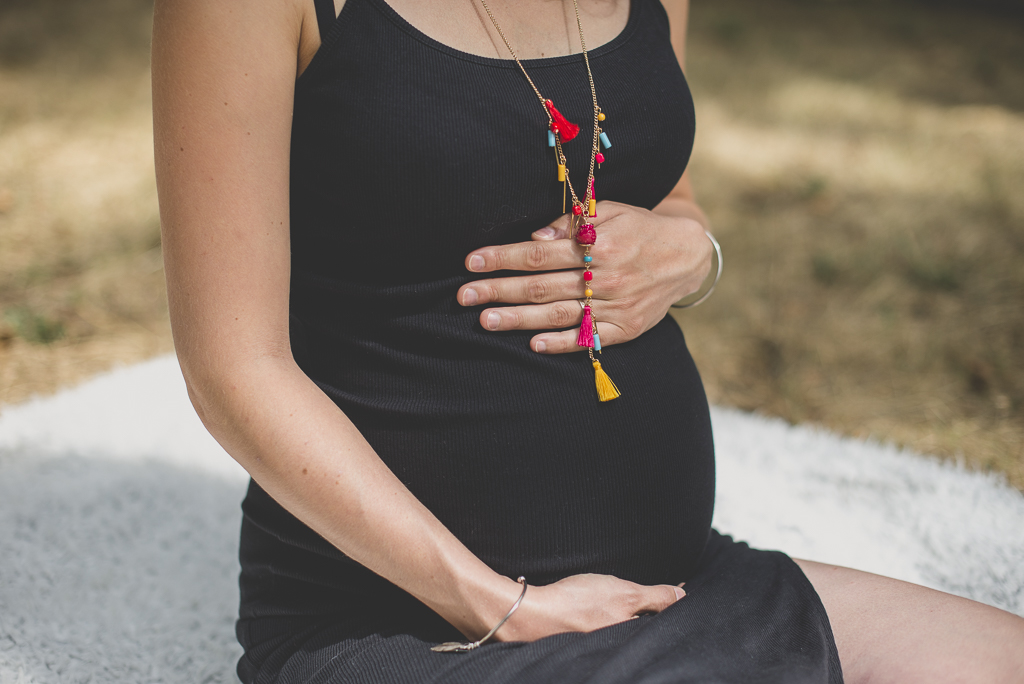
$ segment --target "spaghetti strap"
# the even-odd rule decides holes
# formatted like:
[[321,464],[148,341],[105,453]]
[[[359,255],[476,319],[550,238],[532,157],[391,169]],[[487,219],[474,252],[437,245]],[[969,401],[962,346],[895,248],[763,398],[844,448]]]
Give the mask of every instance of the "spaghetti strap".
[[320,34],[321,42],[325,40],[328,31],[337,18],[335,11],[335,7],[334,0],[313,0]]

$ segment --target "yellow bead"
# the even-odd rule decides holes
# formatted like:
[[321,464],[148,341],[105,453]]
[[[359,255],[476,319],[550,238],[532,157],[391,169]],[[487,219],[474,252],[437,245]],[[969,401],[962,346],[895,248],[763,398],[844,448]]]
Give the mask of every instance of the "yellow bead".
[[584,295],[589,298],[590,297],[592,297],[593,293],[593,292],[590,288],[586,289]]
[[565,181],[566,170],[566,166],[563,164],[558,164],[558,181],[561,182]]
[[606,115],[602,112],[601,111],[598,115],[598,119],[599,121],[603,121],[606,119]]
[[596,216],[596,199],[589,199],[589,216],[593,217]]

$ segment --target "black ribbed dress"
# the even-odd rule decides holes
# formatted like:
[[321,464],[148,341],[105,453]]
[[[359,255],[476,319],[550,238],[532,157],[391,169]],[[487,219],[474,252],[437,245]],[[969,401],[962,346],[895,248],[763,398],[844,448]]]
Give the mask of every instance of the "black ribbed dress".
[[[242,682],[506,683],[841,682],[841,671],[827,616],[813,588],[796,564],[783,553],[753,550],[711,530],[715,477],[711,424],[702,384],[677,323],[669,316],[635,340],[606,348],[602,361],[623,395],[608,403],[597,402],[592,367],[581,354],[540,355],[528,348],[535,331],[489,332],[477,323],[481,307],[460,307],[455,298],[461,284],[480,278],[464,269],[465,255],[480,246],[521,242],[560,215],[562,202],[542,108],[514,61],[472,55],[437,42],[408,23],[383,0],[348,0],[335,19],[332,0],[315,0],[323,44],[296,84],[291,161],[291,331],[298,364],[351,419],[393,472],[469,549],[497,572],[540,586],[577,573],[606,573],[644,584],[687,582],[687,597],[665,610],[589,633],[563,633],[533,642],[494,642],[468,654],[434,653],[430,645],[463,637],[417,599],[343,555],[252,483],[242,508],[239,639],[246,652],[237,667]],[[627,26],[616,38],[588,53],[611,143],[595,181],[597,197],[651,209],[673,189],[688,162],[694,134],[693,100],[670,44],[668,18],[659,0],[632,0]],[[539,88],[571,121],[590,122],[593,108],[581,54],[522,61]],[[587,169],[590,149],[585,126],[580,140],[565,144],[570,173]]]

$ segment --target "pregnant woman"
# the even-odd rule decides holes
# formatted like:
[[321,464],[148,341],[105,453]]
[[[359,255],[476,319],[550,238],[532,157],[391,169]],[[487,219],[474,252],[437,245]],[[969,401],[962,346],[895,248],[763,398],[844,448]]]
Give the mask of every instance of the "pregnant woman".
[[251,475],[241,534],[240,678],[245,682],[810,682],[1011,681],[1023,671],[1024,621],[992,608],[901,582],[749,548],[711,530],[715,480],[711,425],[701,381],[669,306],[701,288],[715,252],[685,172],[694,137],[693,103],[681,68],[688,4],[654,0],[215,0],[157,0],[153,51],[156,157],[169,297],[176,348],[193,403],[208,429]]

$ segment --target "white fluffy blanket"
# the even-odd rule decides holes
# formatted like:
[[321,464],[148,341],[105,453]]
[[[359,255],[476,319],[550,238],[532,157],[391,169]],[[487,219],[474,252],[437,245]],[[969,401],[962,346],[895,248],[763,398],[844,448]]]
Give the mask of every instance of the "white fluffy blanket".
[[[236,544],[246,475],[206,433],[189,404],[175,359],[167,357],[121,369],[54,396],[7,408],[0,413],[0,684],[76,682],[204,684],[235,681],[234,664],[239,652],[232,630],[237,600]],[[713,413],[719,469],[716,528],[763,548],[779,548],[795,556],[843,564],[929,585],[1024,614],[1024,496],[993,476],[976,473],[880,445],[843,439],[826,433],[717,407]]]

